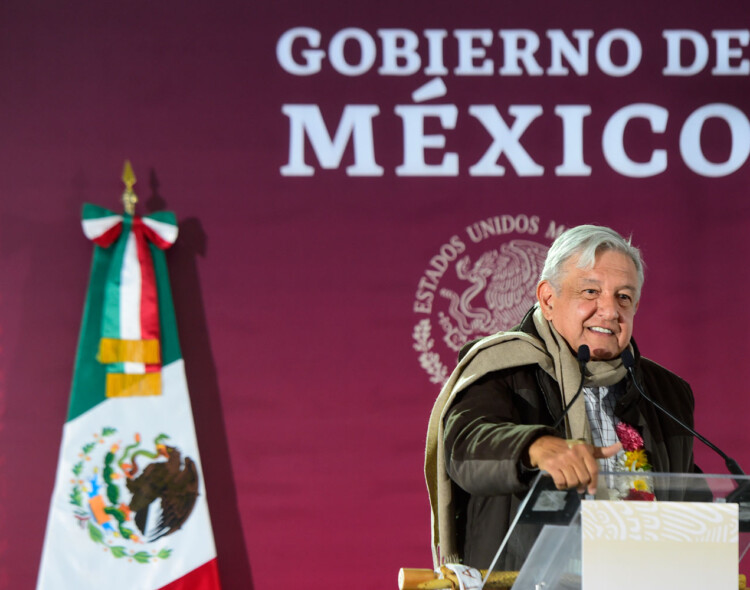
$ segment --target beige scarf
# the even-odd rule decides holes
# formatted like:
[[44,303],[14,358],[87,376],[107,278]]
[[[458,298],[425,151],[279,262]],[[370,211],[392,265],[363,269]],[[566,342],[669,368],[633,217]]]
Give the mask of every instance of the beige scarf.
[[[533,321],[541,339],[522,332],[502,332],[480,340],[466,354],[446,382],[433,407],[428,428],[425,459],[425,474],[432,511],[433,562],[436,569],[443,563],[458,562],[451,483],[446,471],[443,442],[443,425],[445,414],[456,394],[490,372],[514,367],[537,364],[559,384],[565,406],[570,403],[580,384],[580,369],[576,358],[565,340],[543,316],[537,304],[533,314]],[[610,386],[622,380],[627,373],[619,358],[612,361],[588,362],[584,384],[591,386]],[[570,410],[566,418],[567,437],[592,440],[585,409],[585,403],[582,396]]]
[[[549,373],[559,384],[563,397],[564,407],[570,404],[580,384],[580,369],[577,358],[573,354],[568,344],[551,323],[544,318],[538,305],[533,315],[534,324],[544,344],[554,363],[554,374]],[[614,385],[626,377],[627,372],[619,357],[610,361],[596,361],[587,363],[584,378],[584,385],[592,387],[606,387]],[[591,443],[591,434],[585,409],[585,403],[582,395],[566,416],[566,432],[569,438],[583,438]]]

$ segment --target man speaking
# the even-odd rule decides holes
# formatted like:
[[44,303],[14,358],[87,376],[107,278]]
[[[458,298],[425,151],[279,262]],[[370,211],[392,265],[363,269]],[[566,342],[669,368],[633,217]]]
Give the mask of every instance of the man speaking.
[[[694,472],[692,436],[640,395],[620,356],[627,349],[635,359],[632,373],[651,398],[692,428],[694,399],[687,382],[641,355],[631,334],[645,276],[639,250],[610,228],[585,225],[566,230],[550,247],[537,288],[537,303],[514,329],[481,339],[463,351],[458,365],[439,395],[430,417],[425,469],[433,516],[433,557],[436,564],[460,562],[476,568],[488,568],[533,477],[541,470],[550,474],[557,488],[596,492],[600,467],[613,464],[621,447],[616,431],[621,424],[639,433],[654,472]],[[504,569],[519,569],[530,547],[520,543],[508,547]],[[573,402],[583,377],[583,393]]]

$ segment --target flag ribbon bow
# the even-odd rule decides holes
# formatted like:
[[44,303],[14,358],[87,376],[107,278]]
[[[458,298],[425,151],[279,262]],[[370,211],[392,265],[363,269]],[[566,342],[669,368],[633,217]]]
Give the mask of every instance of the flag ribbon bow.
[[175,215],[171,212],[163,211],[142,217],[128,214],[120,215],[96,205],[84,204],[82,223],[84,234],[98,246],[105,249],[113,248],[103,292],[103,311],[97,360],[106,366],[106,397],[161,395],[161,362],[158,295],[153,260],[150,249],[154,247],[164,250],[175,242],[178,232]]

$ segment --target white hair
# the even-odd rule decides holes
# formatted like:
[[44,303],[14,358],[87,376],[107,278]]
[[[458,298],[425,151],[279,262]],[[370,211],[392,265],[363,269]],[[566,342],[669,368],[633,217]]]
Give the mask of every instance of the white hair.
[[631,238],[625,239],[617,232],[607,227],[592,225],[582,225],[568,229],[564,232],[554,241],[549,250],[540,277],[540,281],[549,281],[555,289],[559,290],[564,265],[571,257],[578,256],[577,267],[583,269],[589,269],[593,267],[596,261],[596,256],[606,251],[614,250],[628,256],[633,262],[637,271],[638,281],[636,299],[640,299],[640,294],[644,279],[644,267],[639,249],[631,244]]

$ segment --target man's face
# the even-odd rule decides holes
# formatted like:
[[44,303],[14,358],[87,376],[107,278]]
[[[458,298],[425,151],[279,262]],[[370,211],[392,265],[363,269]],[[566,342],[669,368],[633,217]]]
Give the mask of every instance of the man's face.
[[611,250],[597,255],[593,269],[580,269],[576,265],[579,256],[573,256],[564,264],[558,292],[548,281],[541,282],[537,289],[537,294],[544,317],[549,320],[575,352],[583,344],[589,345],[592,360],[604,360],[617,357],[627,346],[632,336],[633,322],[638,305],[636,298],[638,283],[638,275],[633,262],[627,255]]

